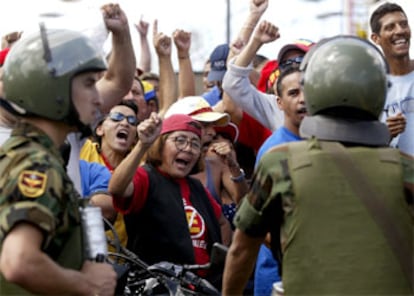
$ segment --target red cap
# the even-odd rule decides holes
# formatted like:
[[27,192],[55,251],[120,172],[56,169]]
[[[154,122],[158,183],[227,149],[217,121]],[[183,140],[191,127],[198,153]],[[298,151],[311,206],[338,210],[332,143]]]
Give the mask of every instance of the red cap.
[[192,118],[191,116],[183,114],[174,114],[167,118],[165,118],[162,124],[161,134],[164,134],[176,131],[187,131],[192,132],[198,136],[200,139],[201,137],[201,133],[202,127],[200,123]]
[[278,64],[277,60],[270,60],[266,62],[266,63],[262,68],[259,80],[257,84],[257,89],[263,92],[266,92],[268,88],[268,81],[271,74],[278,68]]

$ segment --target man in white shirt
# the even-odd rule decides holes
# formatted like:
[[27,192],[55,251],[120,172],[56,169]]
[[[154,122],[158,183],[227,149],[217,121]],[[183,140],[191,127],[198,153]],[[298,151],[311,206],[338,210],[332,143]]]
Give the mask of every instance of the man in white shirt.
[[408,154],[414,155],[414,60],[411,60],[409,55],[411,31],[408,21],[407,16],[401,6],[393,3],[385,3],[377,8],[373,13],[370,21],[372,33],[371,38],[374,43],[381,47],[389,66],[390,73],[388,76],[391,86],[388,91],[387,98],[384,108],[384,121],[386,121],[392,137],[391,145],[398,147],[400,150]]

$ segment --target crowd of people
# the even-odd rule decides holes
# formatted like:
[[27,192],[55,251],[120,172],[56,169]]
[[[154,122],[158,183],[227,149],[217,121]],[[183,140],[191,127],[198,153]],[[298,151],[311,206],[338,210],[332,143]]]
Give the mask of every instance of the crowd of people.
[[[152,44],[156,52],[158,73],[150,72],[153,64],[150,53],[149,24],[142,19],[134,25],[140,41],[141,57],[135,57],[127,15],[119,5],[110,3],[102,6],[102,15],[112,41],[111,52],[105,57],[86,35],[67,29],[51,29],[41,23],[37,33],[13,32],[3,37],[0,59],[0,295],[114,295],[118,277],[109,262],[91,256],[83,235],[89,229],[82,216],[87,208],[97,209],[112,226],[106,232],[109,250],[116,250],[116,243],[131,251],[148,264],[166,261],[177,264],[205,265],[210,262],[213,244],[220,243],[228,248],[224,269],[198,270],[198,275],[206,279],[225,295],[410,295],[414,294],[413,252],[414,142],[414,62],[409,55],[411,32],[406,13],[400,5],[387,2],[377,7],[370,16],[371,40],[341,35],[313,41],[300,38],[282,46],[276,56],[267,58],[257,53],[263,45],[277,41],[281,30],[271,21],[261,20],[270,0],[250,0],[250,10],[233,43],[217,45],[206,58],[202,93],[197,93],[191,59],[191,32],[178,28],[170,35],[158,31],[158,22],[153,23]],[[173,70],[173,45],[178,58],[178,74]]]

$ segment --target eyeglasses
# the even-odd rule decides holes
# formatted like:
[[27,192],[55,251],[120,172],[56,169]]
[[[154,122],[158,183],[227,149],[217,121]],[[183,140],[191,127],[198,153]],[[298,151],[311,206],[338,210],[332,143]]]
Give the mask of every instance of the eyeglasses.
[[178,136],[170,139],[175,143],[176,148],[180,151],[184,150],[189,144],[190,146],[190,148],[195,152],[199,152],[201,149],[201,145],[200,141],[195,140],[191,140],[184,136]]
[[129,115],[127,116],[119,112],[111,112],[108,116],[111,120],[115,122],[119,122],[125,119],[126,118],[128,123],[133,126],[136,126],[138,123],[138,119],[133,115]]
[[279,68],[282,70],[286,69],[288,67],[293,65],[294,64],[300,65],[303,60],[304,57],[302,56],[299,56],[289,59],[286,60],[280,64],[279,63]]

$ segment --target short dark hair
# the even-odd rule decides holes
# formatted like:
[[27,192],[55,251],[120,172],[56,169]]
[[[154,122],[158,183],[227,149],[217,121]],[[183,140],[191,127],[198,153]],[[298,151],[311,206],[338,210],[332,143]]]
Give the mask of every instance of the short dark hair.
[[117,106],[125,106],[133,110],[135,113],[136,115],[138,112],[138,107],[134,100],[123,99],[121,102],[116,105]]
[[378,7],[371,15],[370,19],[370,23],[371,31],[374,33],[379,34],[381,29],[382,24],[381,23],[381,18],[387,14],[395,12],[400,12],[404,14],[406,16],[405,12],[404,11],[401,6],[395,3],[391,3],[387,2]]
[[295,65],[291,65],[293,66],[288,66],[287,68],[280,72],[280,74],[276,82],[276,89],[277,93],[276,95],[280,96],[282,92],[282,82],[284,78],[291,74],[296,72],[300,72],[299,66]]

